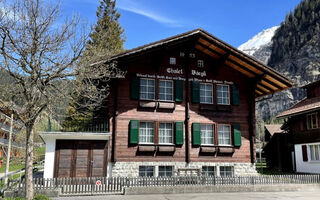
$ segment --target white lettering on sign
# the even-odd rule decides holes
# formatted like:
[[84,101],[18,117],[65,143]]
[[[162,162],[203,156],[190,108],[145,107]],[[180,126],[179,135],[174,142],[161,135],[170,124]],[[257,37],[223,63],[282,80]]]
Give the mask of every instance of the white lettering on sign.
[[167,68],[167,72],[173,74],[183,74],[183,70],[181,69],[179,69]]
[[202,72],[195,70],[191,70],[191,74],[194,75],[204,77],[206,76],[206,71],[202,71]]

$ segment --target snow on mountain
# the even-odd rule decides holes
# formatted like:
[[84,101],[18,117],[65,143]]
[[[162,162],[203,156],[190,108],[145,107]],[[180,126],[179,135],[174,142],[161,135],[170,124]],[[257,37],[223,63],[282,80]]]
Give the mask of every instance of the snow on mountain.
[[264,46],[269,45],[267,44],[271,43],[271,40],[275,32],[279,27],[280,26],[274,26],[274,27],[264,30],[253,37],[249,40],[238,47],[238,49],[248,54],[249,55],[253,55],[256,51]]

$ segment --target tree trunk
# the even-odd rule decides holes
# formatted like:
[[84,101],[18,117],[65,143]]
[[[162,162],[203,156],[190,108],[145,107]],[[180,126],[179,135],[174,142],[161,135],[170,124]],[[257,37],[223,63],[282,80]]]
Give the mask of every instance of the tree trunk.
[[34,134],[32,129],[33,127],[33,125],[29,125],[31,126],[26,127],[26,151],[25,170],[25,196],[27,200],[32,200],[34,196],[33,177],[33,142]]

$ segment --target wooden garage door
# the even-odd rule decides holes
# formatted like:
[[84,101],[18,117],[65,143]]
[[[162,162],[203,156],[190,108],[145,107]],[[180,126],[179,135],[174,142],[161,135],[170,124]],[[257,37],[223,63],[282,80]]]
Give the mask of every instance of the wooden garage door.
[[57,177],[99,177],[106,176],[107,164],[107,141],[85,141],[63,140],[57,140],[56,147],[55,171],[54,176]]

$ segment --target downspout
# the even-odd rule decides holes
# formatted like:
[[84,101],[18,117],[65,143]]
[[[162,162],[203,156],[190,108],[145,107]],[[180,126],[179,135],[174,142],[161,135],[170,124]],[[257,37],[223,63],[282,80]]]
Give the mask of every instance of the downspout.
[[113,82],[114,92],[113,112],[112,127],[112,147],[111,162],[116,162],[116,132],[117,118],[116,120],[118,113],[118,81],[116,78]]
[[190,159],[189,140],[189,103],[189,52],[187,51],[185,55],[185,92],[186,97],[185,100],[185,150],[186,162],[187,164],[190,163]]
[[[250,159],[252,164],[256,163],[255,162],[254,142],[255,134],[255,121],[253,113],[255,113],[255,101],[254,97],[255,95],[254,88],[251,88],[251,91],[248,96],[249,108],[249,132],[250,150]],[[256,84],[256,82],[255,82],[251,85],[255,86]]]

